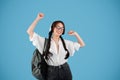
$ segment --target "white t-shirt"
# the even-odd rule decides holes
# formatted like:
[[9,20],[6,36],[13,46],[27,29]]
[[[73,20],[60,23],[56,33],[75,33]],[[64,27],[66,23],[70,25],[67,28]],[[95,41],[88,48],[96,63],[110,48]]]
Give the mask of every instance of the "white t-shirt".
[[[67,63],[67,59],[64,59],[66,55],[66,52],[63,46],[61,39],[60,39],[58,43],[59,47],[58,51],[59,50],[58,52],[57,49],[57,48],[55,43],[53,39],[51,39],[51,45],[49,51],[54,55],[50,56],[49,60],[46,60],[46,61],[48,65],[57,66],[64,64],[66,61]],[[40,36],[36,33],[34,31],[33,37],[29,39],[31,40],[29,41],[32,41],[33,45],[38,49],[41,54],[43,51],[44,44],[45,38]],[[80,46],[80,44],[76,42],[73,42],[68,40],[64,40],[66,45],[66,47],[68,50],[70,54],[70,56],[74,56],[73,55],[76,50],[79,50]]]

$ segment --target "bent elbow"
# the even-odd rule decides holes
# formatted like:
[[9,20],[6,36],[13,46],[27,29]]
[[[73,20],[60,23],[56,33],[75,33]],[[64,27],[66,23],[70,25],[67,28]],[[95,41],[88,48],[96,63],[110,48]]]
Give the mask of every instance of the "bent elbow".
[[26,34],[30,34],[30,31],[29,30],[25,31],[28,33]]
[[28,35],[31,35],[31,33],[34,33],[28,29],[27,31],[26,31]]
[[27,33],[30,37],[31,39],[33,36],[34,32],[29,30],[26,31]]
[[81,47],[84,47],[85,45],[86,44],[81,44]]

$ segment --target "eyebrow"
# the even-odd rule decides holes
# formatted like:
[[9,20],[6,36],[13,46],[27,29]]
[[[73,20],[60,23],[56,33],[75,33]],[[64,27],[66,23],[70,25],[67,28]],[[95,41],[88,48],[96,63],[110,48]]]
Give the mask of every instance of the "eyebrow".
[[65,27],[57,26],[56,27],[64,28]]

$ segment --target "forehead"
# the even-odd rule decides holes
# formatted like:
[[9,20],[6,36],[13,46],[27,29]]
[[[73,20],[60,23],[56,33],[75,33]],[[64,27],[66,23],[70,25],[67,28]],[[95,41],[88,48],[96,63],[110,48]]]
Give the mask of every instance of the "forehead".
[[62,23],[57,23],[56,26],[63,27],[64,27]]

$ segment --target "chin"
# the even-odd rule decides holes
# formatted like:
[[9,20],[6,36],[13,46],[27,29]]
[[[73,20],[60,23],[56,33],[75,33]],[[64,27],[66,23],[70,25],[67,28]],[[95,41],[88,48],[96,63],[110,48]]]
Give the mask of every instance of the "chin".
[[62,33],[58,34],[60,36],[63,34],[60,34]]

